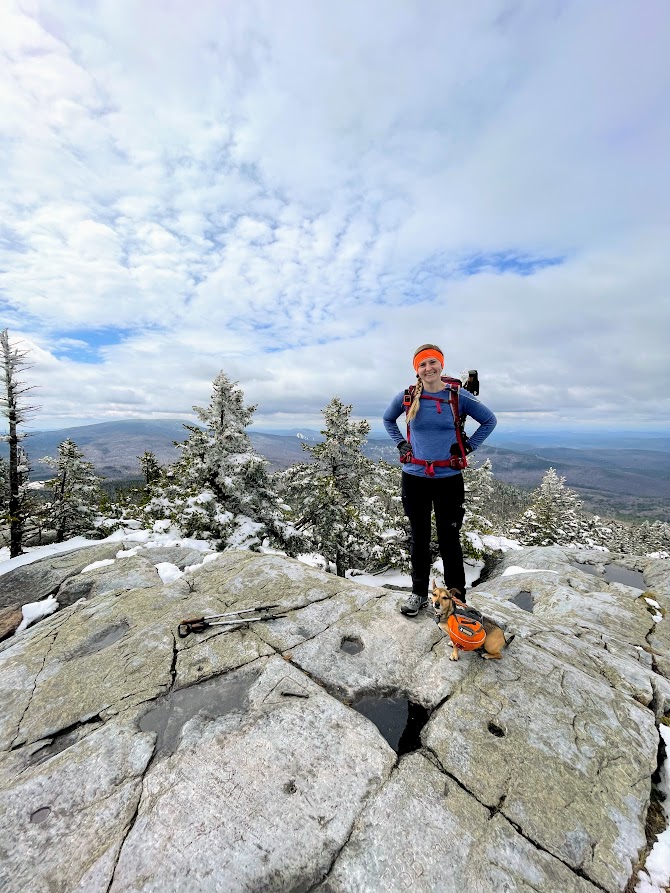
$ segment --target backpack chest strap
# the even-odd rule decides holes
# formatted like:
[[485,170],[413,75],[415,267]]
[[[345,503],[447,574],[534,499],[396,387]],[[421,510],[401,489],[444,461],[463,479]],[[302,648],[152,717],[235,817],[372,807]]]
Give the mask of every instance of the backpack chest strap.
[[436,408],[439,415],[442,411],[441,404],[446,403],[451,404],[451,400],[438,397],[427,394],[422,393],[420,399],[433,400],[436,404]]

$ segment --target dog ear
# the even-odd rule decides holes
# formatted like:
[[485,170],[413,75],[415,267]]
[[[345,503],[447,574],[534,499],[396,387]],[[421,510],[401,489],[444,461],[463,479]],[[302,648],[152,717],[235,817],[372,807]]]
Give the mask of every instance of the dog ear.
[[433,577],[432,584],[432,589],[434,592],[437,588],[436,580]]

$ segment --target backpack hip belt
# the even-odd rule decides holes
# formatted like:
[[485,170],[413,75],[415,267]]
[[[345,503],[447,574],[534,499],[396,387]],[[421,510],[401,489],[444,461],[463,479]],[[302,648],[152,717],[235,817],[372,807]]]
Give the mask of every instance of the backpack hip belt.
[[419,459],[413,457],[406,461],[412,464],[421,465],[425,467],[425,475],[429,477],[435,477],[434,467],[448,467],[459,470],[467,467],[467,462],[464,457],[454,456],[447,460],[435,460],[431,461]]

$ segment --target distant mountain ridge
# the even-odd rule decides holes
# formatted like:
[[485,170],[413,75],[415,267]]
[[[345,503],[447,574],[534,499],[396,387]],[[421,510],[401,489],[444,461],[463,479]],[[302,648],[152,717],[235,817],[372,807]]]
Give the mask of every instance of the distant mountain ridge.
[[[532,433],[525,443],[517,433],[500,437],[496,431],[493,442],[513,443],[514,447],[493,445],[489,440],[476,453],[478,463],[490,457],[496,478],[527,489],[537,486],[548,467],[554,467],[580,495],[589,510],[603,514],[615,513],[631,518],[657,518],[670,522],[670,439],[657,434],[643,435],[597,435],[600,445],[596,448],[576,448],[572,446],[536,446]],[[47,478],[52,472],[38,460],[47,455],[55,456],[60,442],[69,437],[74,440],[101,476],[116,481],[140,478],[140,470],[137,457],[148,450],[154,453],[161,464],[169,464],[179,456],[174,442],[183,442],[188,434],[181,419],[163,420],[125,420],[33,433],[24,442],[36,478]],[[321,433],[307,429],[296,429],[283,434],[255,431],[248,431],[254,449],[268,460],[272,471],[311,459],[303,444],[313,444],[322,439]],[[397,451],[389,438],[371,437],[365,449],[366,456],[374,460],[397,461]],[[0,444],[0,455],[7,455],[7,444]]]
[[[87,460],[92,462],[98,474],[114,480],[141,476],[137,457],[148,450],[154,452],[162,464],[172,463],[178,456],[174,441],[184,441],[188,434],[181,419],[167,420],[124,420],[32,433],[22,442],[30,460],[34,476],[40,478],[48,477],[52,472],[39,460],[46,456],[56,457],[59,444],[66,439],[71,438],[82,451]],[[3,444],[2,454],[7,455],[7,447]]]

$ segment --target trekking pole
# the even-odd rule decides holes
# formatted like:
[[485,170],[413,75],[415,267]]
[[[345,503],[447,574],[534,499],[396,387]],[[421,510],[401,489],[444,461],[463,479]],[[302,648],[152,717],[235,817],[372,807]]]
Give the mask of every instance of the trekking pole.
[[[271,610],[280,606],[276,604],[244,609],[238,611],[226,612],[221,614],[190,618],[180,621],[177,631],[180,638],[185,638],[192,632],[200,632],[212,626],[237,626],[247,623],[276,619],[287,616],[283,614],[276,614]],[[239,616],[253,613],[260,616]],[[221,620],[226,617],[235,619]]]
[[245,609],[241,609],[237,611],[233,611],[215,615],[209,615],[200,619],[213,620],[225,617],[237,616],[242,614],[251,613],[263,613],[271,611],[272,609],[280,607],[277,603],[276,604],[268,605],[253,607]]

